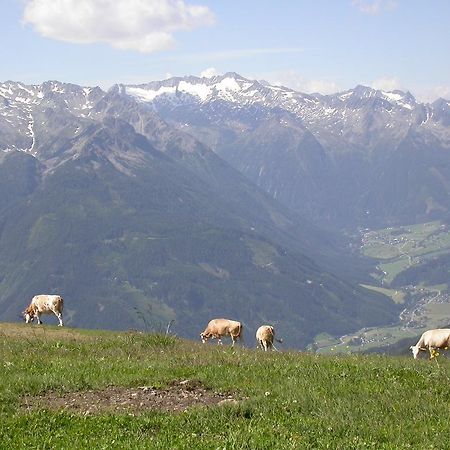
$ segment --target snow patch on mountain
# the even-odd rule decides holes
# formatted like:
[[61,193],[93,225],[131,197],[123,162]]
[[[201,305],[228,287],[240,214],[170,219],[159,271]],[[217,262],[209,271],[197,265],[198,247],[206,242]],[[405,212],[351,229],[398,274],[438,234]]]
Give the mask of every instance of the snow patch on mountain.
[[161,86],[158,90],[154,90],[136,87],[125,87],[125,92],[129,95],[135,98],[140,101],[146,102],[150,102],[160,95],[167,94],[176,94],[176,87],[171,87]]
[[413,109],[413,105],[406,99],[404,94],[397,92],[399,91],[393,92],[379,91],[381,92],[381,96],[390,102],[396,104],[401,107],[411,110]]
[[227,101],[234,102],[239,101],[235,94],[240,93],[245,96],[249,96],[245,91],[251,87],[253,83],[244,79],[238,81],[235,77],[230,76],[218,77],[207,78],[202,78],[189,77],[186,79],[172,79],[161,82],[155,87],[154,82],[149,85],[131,86],[123,86],[125,93],[141,102],[151,102],[162,96],[175,96],[178,94],[185,94],[201,102],[205,102],[217,98]]
[[27,128],[30,136],[32,140],[30,148],[24,150],[24,151],[33,155],[34,156],[36,156],[36,152],[34,151],[35,145],[36,140],[34,130],[34,119],[31,113],[27,116],[29,121]]
[[202,101],[205,101],[211,93],[211,89],[208,85],[202,84],[195,84],[185,81],[181,81],[178,86],[178,91],[197,97]]
[[240,91],[241,87],[234,78],[228,77],[229,78],[225,78],[214,86],[219,91]]

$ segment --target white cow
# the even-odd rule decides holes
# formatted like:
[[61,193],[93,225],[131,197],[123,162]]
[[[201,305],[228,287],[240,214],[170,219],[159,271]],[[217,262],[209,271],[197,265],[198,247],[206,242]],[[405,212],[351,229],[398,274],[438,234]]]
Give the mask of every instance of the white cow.
[[261,325],[256,332],[256,338],[259,347],[260,347],[266,351],[270,349],[277,350],[273,344],[274,340],[281,343],[283,342],[282,339],[276,339],[275,334],[274,327],[269,325]]
[[40,319],[41,314],[49,314],[54,313],[57,317],[59,321],[58,326],[63,326],[62,314],[63,308],[63,298],[58,295],[35,295],[32,299],[30,304],[23,313],[26,323],[31,323],[36,317],[38,325],[42,323]]
[[415,360],[417,359],[419,352],[428,350],[430,354],[430,360],[433,356],[433,354],[436,349],[445,349],[450,346],[450,329],[432,329],[424,332],[415,346],[411,346],[410,348],[412,351]]
[[222,344],[221,337],[228,335],[232,338],[232,345],[233,347],[237,338],[242,339],[242,326],[240,322],[232,320],[226,319],[220,318],[222,319],[214,319],[210,321],[204,331],[200,335],[202,342],[206,343],[209,338],[218,338],[218,344]]

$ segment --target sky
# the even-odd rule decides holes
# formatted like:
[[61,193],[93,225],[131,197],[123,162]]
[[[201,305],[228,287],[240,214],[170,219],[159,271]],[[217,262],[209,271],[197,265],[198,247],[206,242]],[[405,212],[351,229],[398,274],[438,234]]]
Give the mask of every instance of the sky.
[[282,85],[304,92],[334,93],[350,89],[359,84],[385,90],[408,90],[421,101],[430,102],[439,97],[450,98],[450,0],[140,0],[0,0],[0,81],[14,80],[29,84],[39,84],[50,79],[106,89],[116,83],[135,84],[184,75],[209,76],[234,71],[245,77]]

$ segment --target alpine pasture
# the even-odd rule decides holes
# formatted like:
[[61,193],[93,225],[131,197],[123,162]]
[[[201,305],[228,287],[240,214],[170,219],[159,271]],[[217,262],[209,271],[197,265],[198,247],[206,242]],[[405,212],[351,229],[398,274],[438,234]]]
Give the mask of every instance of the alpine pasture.
[[[2,375],[0,379],[0,448],[57,449],[163,449],[297,449],[301,448],[334,449],[448,449],[450,430],[448,418],[450,394],[450,363],[443,355],[430,361],[424,358],[414,361],[411,354],[400,357],[373,355],[320,355],[296,351],[266,352],[250,348],[222,346],[182,340],[174,336],[131,332],[99,331],[3,323],[1,327],[0,356]],[[159,403],[152,408],[145,396],[151,392]],[[134,400],[137,396],[143,400],[138,404]]]

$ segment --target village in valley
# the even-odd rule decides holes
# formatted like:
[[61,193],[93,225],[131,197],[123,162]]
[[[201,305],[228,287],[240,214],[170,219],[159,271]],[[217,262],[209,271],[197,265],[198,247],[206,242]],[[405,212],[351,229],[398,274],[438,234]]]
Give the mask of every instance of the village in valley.
[[366,228],[360,230],[359,243],[359,250],[362,255],[378,260],[375,273],[370,274],[375,282],[363,286],[391,297],[394,302],[402,306],[398,318],[398,322],[386,327],[376,328],[365,328],[351,334],[338,337],[334,337],[324,334],[317,336],[313,348],[318,352],[342,352],[347,353],[361,351],[380,350],[389,352],[389,348],[402,339],[415,337],[428,328],[444,328],[450,326],[450,291],[447,283],[432,284],[425,279],[421,279],[420,270],[417,276],[403,277],[410,282],[402,284],[398,276],[413,267],[421,267],[450,253],[450,225],[437,221],[427,223],[373,230]]

